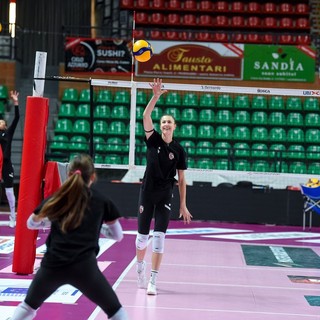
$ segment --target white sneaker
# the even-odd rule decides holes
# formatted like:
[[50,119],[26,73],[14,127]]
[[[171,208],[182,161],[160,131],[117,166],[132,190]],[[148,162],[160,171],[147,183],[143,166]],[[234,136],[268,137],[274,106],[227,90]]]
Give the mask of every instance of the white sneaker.
[[147,294],[150,295],[157,295],[157,292],[156,285],[151,282],[149,282],[148,285],[147,290]]
[[138,274],[137,282],[138,288],[145,289],[147,287],[146,272],[146,263],[147,262],[143,261],[141,270],[138,270],[138,264],[137,267],[137,276]]
[[16,224],[16,221],[10,217],[9,220],[9,227],[14,228]]

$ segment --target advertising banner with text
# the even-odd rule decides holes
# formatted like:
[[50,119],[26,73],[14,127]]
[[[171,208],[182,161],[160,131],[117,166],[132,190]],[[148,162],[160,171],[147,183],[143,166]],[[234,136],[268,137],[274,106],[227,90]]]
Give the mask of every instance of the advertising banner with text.
[[248,44],[244,46],[244,67],[243,80],[250,80],[275,81],[306,82],[315,82],[315,66],[316,52],[315,48],[308,46],[299,46],[253,45]]

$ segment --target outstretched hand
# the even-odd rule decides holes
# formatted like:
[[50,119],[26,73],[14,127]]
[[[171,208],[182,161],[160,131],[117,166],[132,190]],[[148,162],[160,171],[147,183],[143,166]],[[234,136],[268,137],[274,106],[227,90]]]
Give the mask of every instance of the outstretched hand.
[[16,106],[17,104],[18,106],[19,99],[18,101],[19,92],[15,91],[10,91],[10,94],[11,98]]
[[183,218],[183,220],[185,224],[190,224],[193,217],[187,208],[186,207],[184,208],[180,208],[180,211],[179,218]]
[[156,97],[160,97],[162,94],[167,92],[167,90],[166,89],[162,89],[162,79],[156,78],[158,79],[154,79],[153,83],[149,83],[149,84],[151,87],[153,91],[153,95]]

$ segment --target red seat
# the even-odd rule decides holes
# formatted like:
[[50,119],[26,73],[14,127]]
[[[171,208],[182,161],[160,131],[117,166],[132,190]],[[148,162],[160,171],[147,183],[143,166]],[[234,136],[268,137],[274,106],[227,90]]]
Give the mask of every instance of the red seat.
[[281,3],[279,9],[280,13],[289,14],[293,12],[293,8],[292,4],[288,3]]
[[149,1],[147,0],[137,0],[136,3],[136,7],[141,8],[147,8],[145,9],[149,8]]
[[257,43],[261,42],[260,35],[255,33],[251,33],[247,35],[247,41],[245,42],[252,43]]
[[212,41],[212,35],[208,32],[200,32],[196,34],[196,40],[203,41]]
[[241,1],[234,1],[236,2],[232,2],[231,9],[232,7],[232,11],[233,13],[242,12],[244,11],[244,3]]
[[192,0],[186,0],[184,6],[184,8],[189,10],[193,10],[197,8],[196,1]]
[[228,2],[226,1],[220,1],[216,2],[215,6],[215,10],[217,11],[221,11],[225,12],[228,11]]
[[245,23],[244,22],[244,17],[242,16],[233,16],[231,19],[231,25],[234,27],[244,27]]
[[136,22],[139,23],[147,23],[148,21],[148,19],[149,15],[148,15],[144,12],[137,12],[136,15]]
[[157,30],[151,30],[150,35],[151,39],[158,40],[163,39],[163,36],[161,31]]
[[293,26],[293,21],[292,19],[288,17],[283,17],[285,18],[281,18],[280,21],[280,27],[283,28],[292,28]]
[[276,11],[276,5],[274,3],[268,2],[269,3],[265,3],[263,7],[264,10],[263,11],[267,13],[275,13]]
[[166,31],[166,39],[173,40],[178,40],[179,38],[179,33],[175,31]]
[[213,20],[212,16],[208,15],[200,15],[199,20],[199,24],[205,26],[209,26],[213,24]]
[[221,16],[216,16],[215,21],[215,25],[217,26],[224,27],[222,26],[227,26],[229,25],[229,21],[227,16],[223,16],[219,15]]
[[127,8],[132,8],[133,6],[134,1],[132,0],[121,0],[120,7],[124,9]]
[[228,42],[228,35],[225,33],[217,33],[213,34],[213,38],[212,36],[213,41],[218,42]]
[[273,28],[277,27],[277,20],[273,17],[266,17],[264,20],[264,26],[268,28]]
[[281,35],[280,35],[279,39],[279,43],[282,44],[291,44],[295,42],[295,40],[293,36],[294,35],[288,34],[283,34]]
[[310,27],[309,20],[306,18],[298,18],[296,21],[296,28],[303,29],[309,28]]
[[151,22],[155,24],[161,24],[165,23],[164,15],[161,13],[155,12],[157,13],[153,13],[151,16]]
[[183,17],[183,21],[186,26],[196,25],[197,24],[197,20],[195,15],[191,14],[185,14]]
[[234,43],[242,43],[246,42],[246,38],[245,34],[241,33],[233,33],[231,36],[231,42]]
[[247,21],[248,26],[253,28],[256,27],[260,26],[261,24],[261,19],[258,17],[254,16],[250,16]]
[[200,10],[204,11],[205,10],[211,11],[213,9],[213,5],[211,1],[200,1],[200,5],[199,6]]
[[247,8],[248,12],[251,13],[256,13],[260,12],[261,8],[261,7],[260,3],[256,2],[249,2]]
[[175,13],[170,13],[169,15],[168,13],[167,20],[167,24],[173,25],[177,25],[180,24],[180,15]]
[[144,39],[145,37],[145,35],[144,30],[134,30],[134,38],[137,39]]
[[270,34],[263,34],[261,38],[261,42],[268,44],[275,43],[274,39],[274,35]]
[[190,41],[194,40],[194,36],[193,32],[189,32],[183,31],[185,32],[179,32],[179,39],[182,40]]
[[309,13],[309,6],[307,4],[303,3],[300,3],[296,5],[295,11],[298,13]]
[[296,44],[305,45],[310,45],[311,41],[310,35],[304,34],[306,35],[300,35],[302,34],[298,35],[297,34],[296,40]]
[[172,10],[176,9],[180,9],[181,5],[179,0],[170,0],[168,4],[168,9],[174,9]]
[[160,9],[164,8],[164,0],[154,0],[152,6],[152,8]]

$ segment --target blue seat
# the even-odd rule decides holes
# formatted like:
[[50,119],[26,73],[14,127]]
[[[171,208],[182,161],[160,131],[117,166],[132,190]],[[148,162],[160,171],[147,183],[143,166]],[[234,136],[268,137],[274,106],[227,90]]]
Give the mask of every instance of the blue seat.
[[[309,214],[309,230],[311,230],[312,226],[312,216],[313,212],[320,214],[320,186],[315,187],[304,185],[306,184],[301,184],[301,192],[304,198],[303,219],[303,230],[305,230],[306,218],[307,214]],[[308,181],[313,182],[313,178]],[[316,181],[314,181],[315,183],[316,185]]]

